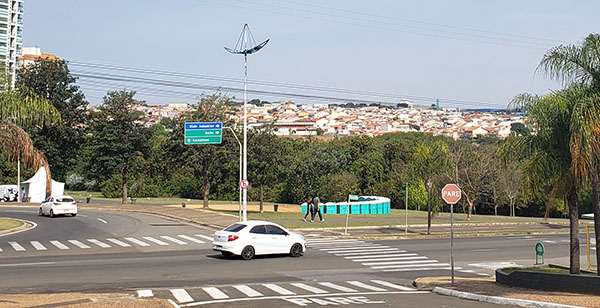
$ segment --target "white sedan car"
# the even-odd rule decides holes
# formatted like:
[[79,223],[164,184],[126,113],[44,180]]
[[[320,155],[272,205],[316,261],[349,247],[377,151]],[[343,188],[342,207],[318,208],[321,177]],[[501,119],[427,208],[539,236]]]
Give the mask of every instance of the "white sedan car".
[[45,215],[49,215],[50,217],[54,217],[58,215],[70,214],[72,216],[76,216],[78,210],[76,201],[72,197],[68,196],[51,196],[44,201],[39,208],[38,214],[41,216]]
[[251,260],[255,255],[278,254],[288,254],[293,257],[300,257],[306,250],[306,242],[303,236],[289,231],[277,224],[267,221],[246,221],[233,224],[221,231],[217,231],[214,235],[213,248],[214,251],[220,251],[224,257],[230,257],[233,255],[239,255],[245,260]]

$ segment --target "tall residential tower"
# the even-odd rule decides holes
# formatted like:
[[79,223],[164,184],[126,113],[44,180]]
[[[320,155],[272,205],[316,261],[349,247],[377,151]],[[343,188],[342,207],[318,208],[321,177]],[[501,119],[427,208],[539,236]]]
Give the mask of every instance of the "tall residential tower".
[[[7,73],[11,76],[15,76],[15,72],[17,65],[17,59],[22,53],[22,41],[23,19],[23,6],[24,0],[0,0],[0,63],[4,63]],[[12,78],[13,84],[14,86],[14,78]]]

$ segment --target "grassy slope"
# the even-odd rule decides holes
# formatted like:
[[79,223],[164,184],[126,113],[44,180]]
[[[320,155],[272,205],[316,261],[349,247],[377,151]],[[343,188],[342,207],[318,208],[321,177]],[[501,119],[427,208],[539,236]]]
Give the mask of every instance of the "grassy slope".
[[5,218],[0,218],[0,231],[5,230],[7,230],[19,227],[23,225],[24,223],[21,221],[13,219]]

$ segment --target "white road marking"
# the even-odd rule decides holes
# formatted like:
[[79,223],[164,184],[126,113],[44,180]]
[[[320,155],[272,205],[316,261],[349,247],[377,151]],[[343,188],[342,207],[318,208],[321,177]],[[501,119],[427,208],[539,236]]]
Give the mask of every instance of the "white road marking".
[[162,238],[180,245],[187,245],[187,242],[183,242],[183,241],[177,239],[170,236],[159,236]]
[[138,290],[137,292],[137,296],[141,298],[148,297],[153,297],[153,291],[151,290]]
[[131,245],[127,243],[121,241],[117,239],[111,238],[107,238],[106,240],[123,247],[131,247]]
[[307,285],[303,283],[291,283],[291,285],[305,290],[316,294],[320,294],[329,293],[329,292],[318,288]]
[[427,265],[421,264],[416,264],[398,265],[378,266],[373,266],[370,268],[375,269],[381,269],[400,268],[420,267],[426,266],[430,267],[449,266],[449,264],[445,263],[435,263],[431,264],[425,264]]
[[476,267],[484,268],[488,269],[495,270],[499,268],[510,267],[518,267],[522,266],[514,262],[483,262],[481,263],[476,263],[468,264],[469,266]]
[[56,247],[62,250],[66,250],[70,249],[69,247],[56,240],[53,240],[49,242],[54,245]]
[[368,266],[387,265],[392,265],[411,264],[415,264],[432,263],[436,263],[439,261],[433,260],[413,260],[411,261],[398,261],[382,262],[378,262],[360,263],[363,265]]
[[106,220],[99,218],[96,219],[103,223],[107,224],[108,222]]
[[263,284],[263,286],[279,294],[284,295],[295,295],[297,294],[289,290],[283,288],[277,285],[273,284]]
[[97,245],[102,248],[110,248],[111,246],[105,243],[95,239],[87,239],[87,241],[88,241],[96,245]]
[[125,239],[137,245],[142,246],[149,246],[151,245],[146,243],[131,237],[129,237],[125,238]]
[[383,254],[381,255],[369,255],[351,256],[343,257],[346,259],[356,259],[371,258],[375,258],[396,257],[400,257],[417,256],[417,254],[415,253],[405,253],[406,251],[404,250],[400,250],[402,251],[397,251],[398,254],[394,254],[397,252]]
[[370,290],[380,292],[384,292],[388,290],[381,288],[365,284],[361,282],[357,281],[347,281],[347,283],[351,284],[358,287]]
[[364,249],[358,250],[349,250],[345,249],[343,250],[329,251],[325,251],[328,253],[335,254],[337,255],[341,253],[348,253],[352,254],[356,252],[357,253],[370,252],[374,253],[379,252],[393,251],[397,251],[399,249],[397,248],[390,248],[383,247],[381,248]]
[[55,262],[35,262],[33,263],[22,263],[4,264],[0,264],[0,267],[12,267],[22,266],[41,265],[49,265],[57,263]]
[[346,292],[358,292],[358,291],[353,289],[338,285],[333,283],[327,282],[320,282],[319,284],[326,287],[334,289],[339,291]]
[[183,303],[195,301],[194,300],[184,289],[171,289],[169,290],[175,298],[179,303]]
[[75,240],[69,240],[67,241],[83,249],[87,249],[91,248],[91,247],[79,241]]
[[1,247],[0,250],[1,253],[3,251]]
[[486,252],[493,251],[497,251],[500,249],[494,248],[489,248],[487,249],[475,249],[470,251],[473,252]]
[[147,236],[142,238],[144,239],[151,242],[155,243],[162,246],[166,246],[170,244],[163,241]]
[[[438,268],[426,267],[422,267],[420,268],[409,268],[391,269],[387,269],[382,271],[385,272],[399,272],[418,271],[424,271],[443,270],[451,270],[451,267],[442,267]],[[455,270],[458,270],[462,268],[456,267],[455,266]]]
[[47,250],[47,248],[38,241],[30,241],[30,242],[35,249],[38,250]]
[[225,299],[230,297],[218,289],[214,287],[204,287],[203,290],[207,293],[214,299]]
[[239,291],[243,293],[249,297],[254,297],[263,296],[263,294],[251,288],[246,285],[234,285],[233,287]]
[[350,261],[357,262],[361,262],[380,261],[394,261],[411,260],[415,260],[428,259],[428,257],[422,256],[414,256],[410,257],[399,257],[385,258],[381,258],[361,259],[353,259]]
[[371,282],[381,285],[391,288],[397,289],[405,291],[413,291],[416,289],[412,288],[394,284],[386,281],[376,280],[371,280]]
[[401,252],[396,248],[391,248],[387,249],[382,249],[366,251],[355,252],[347,253],[335,253],[336,256],[344,256],[361,255],[365,255],[381,253],[385,252],[388,253],[397,252]]
[[197,236],[201,238],[205,239],[209,241],[213,241],[214,239],[214,237],[210,237],[205,235],[199,234],[195,234],[195,236]]
[[369,246],[356,246],[344,248],[338,248],[340,247],[332,248],[322,248],[318,250],[330,252],[332,251],[345,250],[347,251],[354,250],[368,249],[375,248],[391,248],[390,246],[376,245],[373,245]]
[[200,243],[205,243],[205,242],[189,236],[185,235],[178,235],[178,237],[188,240],[192,242],[202,244]]
[[8,242],[13,248],[14,249],[16,250],[14,251],[25,251],[26,249],[22,246],[16,242],[11,242],[13,241],[9,242]]

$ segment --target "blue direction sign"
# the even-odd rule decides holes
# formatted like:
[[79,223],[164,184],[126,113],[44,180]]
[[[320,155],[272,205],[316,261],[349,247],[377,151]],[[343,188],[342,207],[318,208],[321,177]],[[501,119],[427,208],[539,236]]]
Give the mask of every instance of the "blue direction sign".
[[185,125],[185,129],[184,144],[218,144],[222,143],[222,122],[186,122]]

